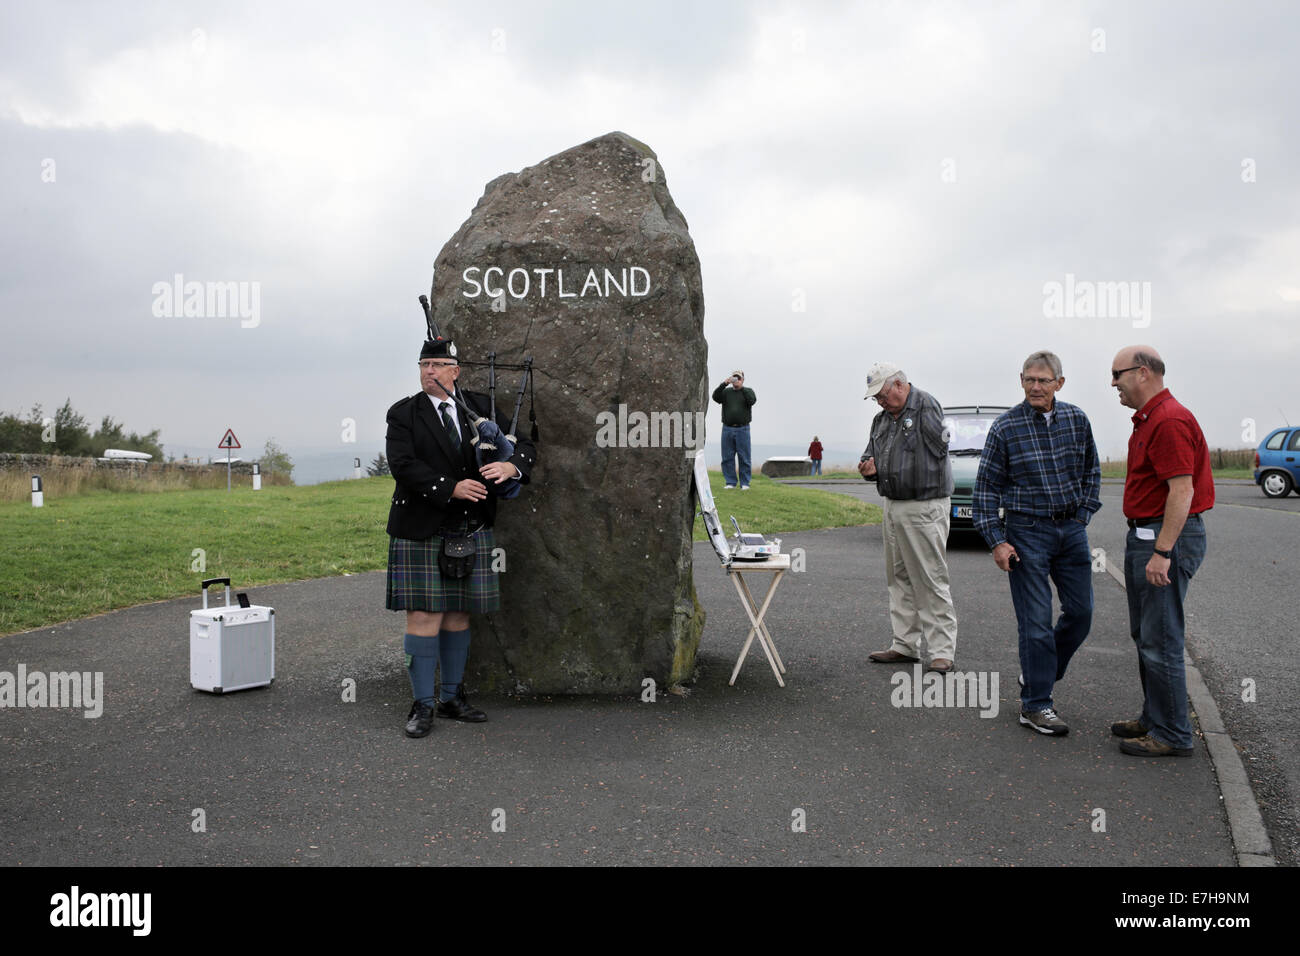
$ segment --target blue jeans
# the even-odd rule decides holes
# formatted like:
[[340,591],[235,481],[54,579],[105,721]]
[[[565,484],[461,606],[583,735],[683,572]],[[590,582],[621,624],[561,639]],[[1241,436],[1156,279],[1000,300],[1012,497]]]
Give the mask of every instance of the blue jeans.
[[1185,626],[1184,601],[1189,583],[1206,555],[1206,536],[1203,518],[1190,515],[1171,551],[1170,586],[1156,587],[1146,581],[1145,568],[1153,553],[1155,538],[1144,540],[1137,537],[1138,530],[1150,531],[1159,536],[1161,524],[1157,522],[1128,532],[1124,565],[1131,635],[1137,647],[1144,702],[1140,720],[1157,740],[1174,747],[1192,748],[1193,738],[1188,707],[1184,661]]
[[740,426],[724,426],[722,430],[722,467],[724,482],[727,486],[735,486],[737,482],[737,473],[736,464],[733,458],[739,458],[739,484],[749,486],[751,477],[750,431],[748,425]]
[[[1060,521],[1016,512],[1006,513],[1006,537],[1021,559],[1012,563],[1008,577],[1017,620],[1020,664],[1025,684],[1021,691],[1021,707],[1028,713],[1053,707],[1053,684],[1063,678],[1072,657],[1089,634],[1094,604],[1092,582],[1091,555],[1085,525],[1071,517]],[[1052,625],[1052,594],[1050,582],[1055,583],[1062,610],[1058,621]]]
[[813,459],[811,463],[811,475],[822,475],[822,459]]

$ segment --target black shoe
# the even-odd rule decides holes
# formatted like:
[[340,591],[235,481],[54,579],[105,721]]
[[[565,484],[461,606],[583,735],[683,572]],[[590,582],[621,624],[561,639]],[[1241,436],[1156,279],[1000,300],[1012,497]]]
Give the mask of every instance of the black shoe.
[[428,735],[431,731],[434,712],[433,708],[418,700],[413,702],[405,728],[407,736],[416,738]]
[[486,714],[470,705],[465,697],[462,685],[458,687],[455,697],[448,701],[440,701],[437,706],[437,717],[453,719],[465,722],[483,722],[488,719]]

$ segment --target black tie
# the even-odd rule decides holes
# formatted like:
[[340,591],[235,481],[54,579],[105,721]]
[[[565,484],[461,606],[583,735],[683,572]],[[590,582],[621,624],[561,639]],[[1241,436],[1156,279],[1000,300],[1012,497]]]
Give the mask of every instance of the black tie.
[[445,401],[439,404],[439,410],[442,422],[456,451],[459,452],[461,445],[459,434],[457,429],[451,418],[449,411],[450,403]]

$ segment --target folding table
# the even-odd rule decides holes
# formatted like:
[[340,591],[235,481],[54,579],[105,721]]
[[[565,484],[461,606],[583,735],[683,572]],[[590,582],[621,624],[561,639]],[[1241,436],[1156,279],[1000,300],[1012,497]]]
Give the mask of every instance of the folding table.
[[[785,687],[782,675],[786,670],[771,634],[764,619],[779,584],[791,565],[790,554],[779,554],[762,561],[747,562],[733,561],[726,569],[734,584],[751,625],[729,681],[729,687],[734,684],[756,635],[780,687]],[[754,596],[744,578],[745,574],[767,574],[771,576],[762,603],[756,610]]]
[[[791,566],[790,554],[777,554],[762,560],[750,561],[735,559],[722,528],[710,487],[704,454],[701,449],[694,455],[693,480],[700,511],[710,542],[733,583],[751,625],[729,681],[729,686],[733,685],[756,636],[780,687],[785,687],[782,675],[786,670],[764,619],[780,582]],[[744,578],[746,574],[769,574],[770,578],[761,606],[756,604],[754,596]]]

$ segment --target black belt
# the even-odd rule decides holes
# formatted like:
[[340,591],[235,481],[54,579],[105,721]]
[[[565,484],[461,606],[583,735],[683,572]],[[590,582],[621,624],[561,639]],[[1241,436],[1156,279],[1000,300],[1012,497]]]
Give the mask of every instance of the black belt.
[[[1127,519],[1127,524],[1130,529],[1147,526],[1154,524],[1163,522],[1163,515],[1159,516],[1144,518],[1131,518]],[[1202,513],[1190,513],[1187,518],[1198,517]]]
[[1078,511],[1078,506],[1044,515],[1038,515],[1027,512],[1011,512],[1013,513],[1024,514],[1030,517],[1037,518],[1042,518],[1056,522],[1060,522],[1075,518]]
[[438,532],[438,536],[473,534],[484,527],[484,522],[480,521],[465,520],[455,521],[443,525]]

